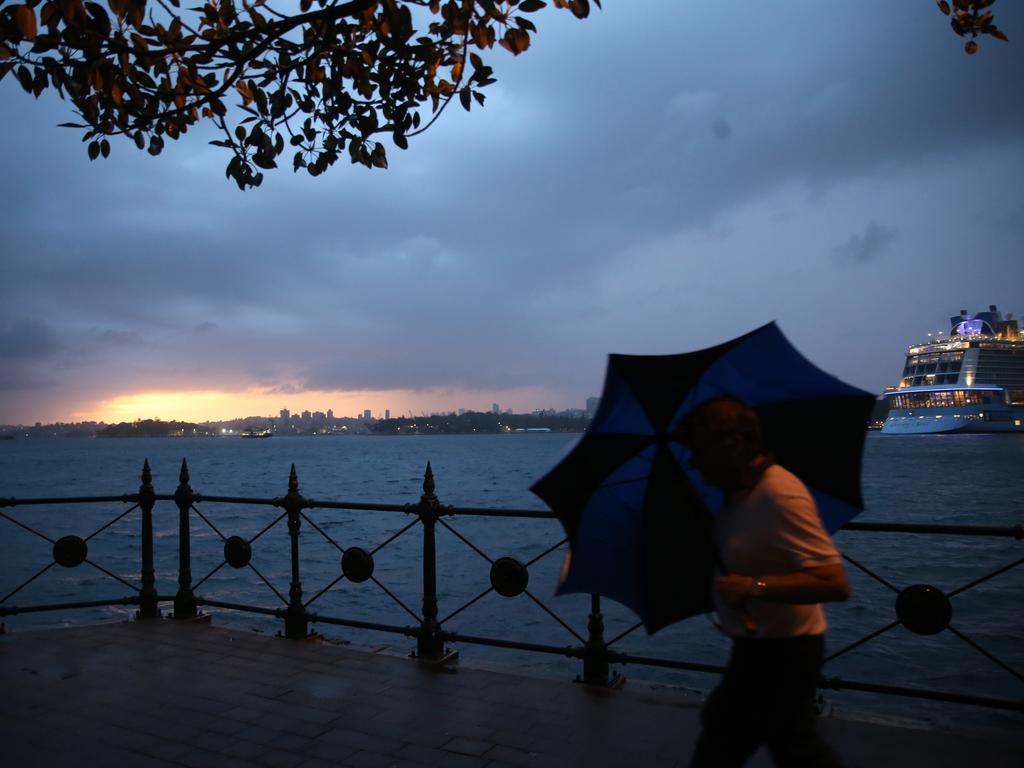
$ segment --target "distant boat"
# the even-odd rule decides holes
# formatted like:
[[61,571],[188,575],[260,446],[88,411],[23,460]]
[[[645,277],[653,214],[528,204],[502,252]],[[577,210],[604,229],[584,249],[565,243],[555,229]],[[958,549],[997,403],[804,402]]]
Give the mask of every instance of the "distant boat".
[[270,429],[259,430],[255,430],[251,428],[245,428],[238,435],[243,438],[270,438],[273,434]]
[[992,304],[987,312],[968,314],[965,310],[950,319],[950,333],[909,347],[900,385],[885,394],[890,407],[882,430],[883,434],[927,434],[957,432],[1024,432],[1024,343],[1017,320],[1009,314],[1005,316]]

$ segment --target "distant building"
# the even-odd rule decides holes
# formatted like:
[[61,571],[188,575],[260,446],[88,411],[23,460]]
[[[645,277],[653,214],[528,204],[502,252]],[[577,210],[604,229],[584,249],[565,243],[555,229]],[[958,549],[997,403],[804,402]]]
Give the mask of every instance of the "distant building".
[[363,420],[368,421],[372,420],[372,416],[371,409],[365,409],[362,416]]
[[333,409],[328,409],[326,414],[328,422],[333,422],[334,418],[334,416]]
[[391,419],[390,414],[390,409],[385,409],[384,416],[385,420]]
[[498,403],[494,403],[492,404],[492,408],[491,410],[493,414],[500,414],[500,407]]
[[586,399],[586,412],[589,417],[593,418],[596,414],[599,404],[601,398],[595,397],[590,397]]

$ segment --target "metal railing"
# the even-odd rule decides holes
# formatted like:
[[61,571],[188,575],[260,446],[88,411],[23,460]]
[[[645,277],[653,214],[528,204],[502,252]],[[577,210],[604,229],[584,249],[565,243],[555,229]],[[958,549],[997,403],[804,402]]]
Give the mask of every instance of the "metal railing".
[[[582,661],[581,682],[597,685],[613,685],[617,677],[610,666],[627,664],[720,674],[720,665],[634,654],[614,648],[643,625],[639,622],[607,641],[600,597],[591,595],[586,629],[579,631],[529,589],[529,568],[567,546],[564,538],[526,562],[507,556],[493,558],[449,521],[456,517],[489,517],[555,520],[553,512],[445,506],[437,498],[431,465],[427,464],[419,501],[405,505],[324,501],[302,497],[293,464],[284,497],[255,498],[201,494],[191,490],[187,463],[183,460],[175,493],[156,494],[148,461],[144,463],[138,493],[114,496],[0,499],[0,519],[52,544],[52,561],[0,598],[0,617],[35,612],[111,606],[136,606],[139,621],[161,618],[160,604],[173,604],[173,620],[196,619],[201,607],[247,612],[282,619],[285,638],[306,638],[313,623],[390,633],[416,639],[415,658],[440,665],[458,656],[449,650],[449,643],[464,643],[563,656]],[[1012,560],[948,592],[924,583],[899,588],[863,563],[844,554],[853,567],[895,594],[894,618],[827,657],[827,664],[900,626],[921,637],[947,631],[988,660],[1024,688],[1024,675],[953,624],[953,599],[1022,565],[1024,558]],[[569,646],[463,633],[447,629],[455,617],[491,593],[530,600],[574,640]],[[490,564],[489,586],[439,619],[436,534],[438,526]],[[85,564],[131,590],[129,596],[32,605],[16,605],[8,602],[55,566],[73,568]],[[3,510],[16,507],[113,503],[131,505],[89,535],[54,538]],[[419,525],[422,536],[421,609],[417,612],[374,574],[375,555]],[[398,514],[414,518],[371,549],[342,545],[307,513],[313,509]],[[415,622],[410,624],[370,621],[314,611],[311,607],[344,580],[354,584],[371,583]],[[132,583],[89,558],[89,541],[137,510],[139,514],[140,567],[138,583]],[[847,679],[825,674],[820,680],[820,688],[860,691],[1024,712],[1024,697],[1011,698]],[[177,592],[172,596],[157,593],[154,563],[153,511],[158,502],[173,502],[177,509]],[[843,530],[893,535],[948,536],[1024,540],[1024,525],[1004,527],[869,523],[850,522]],[[302,584],[300,536],[304,524],[341,555],[339,575],[307,599]],[[276,607],[216,599],[200,591],[223,568],[248,569],[282,603]],[[289,538],[289,584],[286,596],[252,563],[253,544],[283,523]],[[225,535],[205,512],[206,507],[222,504],[275,509],[275,517],[254,536]],[[223,559],[203,578],[193,579],[192,537],[194,523],[207,527],[223,544]]]

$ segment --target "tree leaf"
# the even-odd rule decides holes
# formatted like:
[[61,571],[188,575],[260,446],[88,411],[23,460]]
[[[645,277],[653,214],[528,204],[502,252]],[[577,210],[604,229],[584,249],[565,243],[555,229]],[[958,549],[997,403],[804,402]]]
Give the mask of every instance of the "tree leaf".
[[15,25],[23,37],[31,41],[35,40],[37,33],[36,19],[34,11],[28,5],[17,5],[13,10]]
[[28,68],[23,65],[18,68],[16,75],[19,82],[24,90],[29,93],[32,93],[33,85],[33,81],[31,73]]
[[978,44],[973,40],[969,40],[965,45],[965,50],[968,55],[972,55],[976,53],[978,49]]
[[530,13],[535,12],[547,6],[543,0],[525,0],[517,6],[520,11]]

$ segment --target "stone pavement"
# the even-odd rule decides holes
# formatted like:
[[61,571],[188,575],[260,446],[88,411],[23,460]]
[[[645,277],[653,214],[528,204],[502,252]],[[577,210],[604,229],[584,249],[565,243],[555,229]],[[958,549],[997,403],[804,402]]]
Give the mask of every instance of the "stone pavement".
[[[6,768],[42,767],[239,768],[248,766],[320,768],[330,766],[449,766],[456,768],[519,766],[686,766],[697,733],[699,700],[692,694],[630,682],[620,690],[600,690],[567,682],[463,667],[451,674],[408,659],[316,641],[296,642],[197,623],[157,620],[0,634],[0,764]],[[956,732],[913,729],[824,718],[821,726],[849,766],[1020,768],[1024,763],[1024,736],[1008,732]],[[759,754],[750,765],[770,765],[765,755]]]

